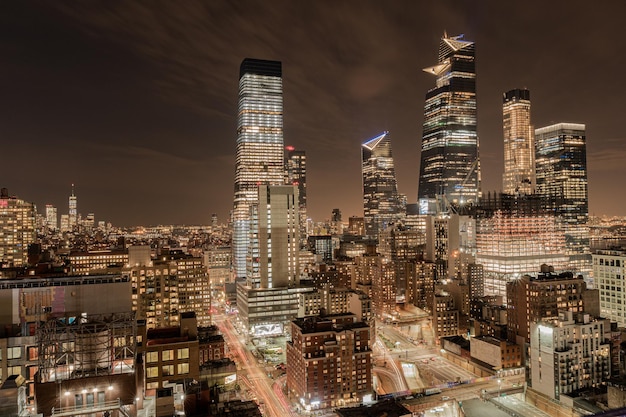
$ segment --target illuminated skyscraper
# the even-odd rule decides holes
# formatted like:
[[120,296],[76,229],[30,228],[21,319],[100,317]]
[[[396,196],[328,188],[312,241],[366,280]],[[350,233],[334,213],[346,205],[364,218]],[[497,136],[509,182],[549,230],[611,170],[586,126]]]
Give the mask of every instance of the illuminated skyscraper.
[[0,266],[17,267],[26,265],[28,258],[28,246],[35,241],[36,237],[35,224],[35,208],[33,203],[26,202],[15,197],[9,197],[6,187],[0,191]]
[[438,199],[442,198],[444,203],[474,203],[480,198],[480,178],[479,143],[477,133],[477,119],[475,57],[475,46],[473,42],[465,41],[462,35],[449,38],[445,32],[439,47],[438,64],[423,70],[436,76],[436,86],[427,93],[425,102],[418,198],[421,214],[435,214]]
[[401,218],[405,212],[406,200],[398,193],[389,132],[385,132],[380,135],[363,143],[361,147],[362,155],[363,199],[366,234],[370,236],[375,237],[390,224]]
[[78,223],[77,206],[77,198],[74,193],[74,184],[72,184],[72,192],[69,198],[69,226],[70,230],[72,230],[76,227]]
[[233,218],[233,264],[236,277],[246,277],[246,260],[249,238],[249,209],[251,204],[257,201],[258,185],[282,185],[284,181],[283,107],[282,80],[282,66],[280,62],[246,58],[242,61],[240,69],[238,112],[236,164]]
[[503,126],[504,148],[504,159],[503,192],[507,194],[533,194],[535,189],[534,144],[534,134],[531,123],[530,112],[531,106],[529,89],[515,89],[504,93],[503,98]]
[[56,231],[58,228],[58,223],[57,208],[52,205],[48,204],[46,206],[46,222],[47,228],[51,231]]
[[537,194],[546,197],[555,213],[561,219],[566,242],[566,251],[570,258],[570,269],[575,272],[582,272],[587,279],[591,271],[591,256],[589,247],[588,210],[588,191],[587,180],[585,124],[560,123],[541,128],[535,130],[535,160],[536,168]]
[[298,274],[299,248],[297,244],[299,235],[297,188],[293,186],[259,186],[258,203],[251,205],[250,240],[248,262],[247,284],[252,288],[270,288],[285,287],[295,284]]
[[285,170],[286,174],[286,184],[296,186],[298,189],[298,199],[300,223],[300,248],[305,247],[306,237],[306,223],[307,219],[306,200],[306,153],[302,150],[297,150],[292,146],[286,146]]

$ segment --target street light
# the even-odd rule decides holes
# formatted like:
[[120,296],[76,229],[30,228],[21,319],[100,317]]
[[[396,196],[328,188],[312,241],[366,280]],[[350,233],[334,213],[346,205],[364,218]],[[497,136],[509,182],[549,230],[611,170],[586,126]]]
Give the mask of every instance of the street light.
[[501,387],[502,381],[503,380],[499,379],[497,380],[499,389],[498,393],[498,397],[502,396],[501,395]]

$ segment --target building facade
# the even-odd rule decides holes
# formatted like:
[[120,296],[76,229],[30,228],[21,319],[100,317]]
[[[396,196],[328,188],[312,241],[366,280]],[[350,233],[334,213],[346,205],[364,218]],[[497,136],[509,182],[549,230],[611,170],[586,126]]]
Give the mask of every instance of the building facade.
[[559,400],[560,396],[584,388],[598,387],[606,384],[610,376],[610,346],[608,342],[609,338],[610,328],[605,320],[592,320],[589,315],[563,311],[558,314],[557,319],[547,320],[532,324],[530,331],[531,337],[530,347],[532,380],[532,388],[554,399]]
[[438,64],[423,70],[436,76],[436,86],[426,94],[422,140],[418,199],[421,214],[435,214],[437,210],[437,199],[441,198],[450,203],[474,203],[480,198],[480,179],[479,142],[477,134],[477,117],[475,51],[475,43],[463,40],[463,35],[451,37],[444,33],[439,46]]
[[507,304],[508,312],[507,316],[508,336],[509,341],[520,344],[529,343],[531,325],[543,319],[557,319],[560,309],[577,313],[584,311],[583,293],[587,285],[581,277],[575,277],[570,273],[555,274],[550,272],[542,272],[535,277],[527,275],[507,283]]
[[272,186],[260,185],[258,189],[258,203],[251,204],[250,211],[250,233],[247,263],[247,285],[252,288],[268,289],[286,287],[296,284],[299,276],[299,208],[297,189],[295,186]]
[[396,177],[389,132],[385,132],[380,135],[365,142],[361,145],[362,165],[364,217],[365,225],[365,231],[368,236],[377,237],[378,233],[384,230],[391,224],[401,219],[405,211],[406,199],[398,193]]
[[258,185],[284,185],[283,103],[282,72],[282,62],[245,58],[240,66],[236,162],[233,219],[233,261],[235,277],[246,277],[246,260],[249,236],[249,215],[250,205],[258,200]]
[[15,267],[26,266],[28,259],[28,246],[35,241],[36,236],[35,215],[35,209],[34,204],[19,199],[15,197],[10,197],[6,188],[3,188],[0,192],[0,266],[9,267]]
[[300,224],[300,248],[304,247],[306,242],[307,232],[306,223],[307,225],[307,209],[306,166],[306,153],[302,150],[297,150],[292,146],[286,146],[285,168],[286,174],[286,184],[295,186],[298,190],[298,200]]
[[529,89],[514,89],[503,94],[503,120],[504,156],[503,192],[507,194],[533,194],[536,186],[534,159],[535,155],[534,140],[534,132],[532,128],[530,115],[531,106]]
[[367,396],[372,394],[372,369],[369,327],[365,323],[357,321],[353,314],[322,316],[314,316],[297,319],[292,322],[292,341],[287,342],[287,384],[290,396],[296,400],[304,410],[341,406],[350,403],[362,402]]
[[596,286],[599,291],[600,316],[617,323],[619,327],[626,327],[626,251],[622,250],[601,250],[592,255],[593,267],[593,274]]
[[567,253],[570,258],[570,270],[583,273],[589,284],[593,284],[590,278],[591,266],[591,257],[589,243],[588,214],[588,192],[585,124],[559,123],[535,130],[536,193],[545,197],[551,202],[552,208],[563,224],[563,231],[565,235]]

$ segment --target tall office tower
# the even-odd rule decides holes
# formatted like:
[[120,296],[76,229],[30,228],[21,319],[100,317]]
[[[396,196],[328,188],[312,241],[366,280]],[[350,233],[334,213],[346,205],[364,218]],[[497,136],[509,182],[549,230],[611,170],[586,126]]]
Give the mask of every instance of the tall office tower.
[[211,216],[211,226],[214,231],[217,228],[218,224],[218,219],[217,214],[213,213]]
[[238,114],[236,164],[233,217],[233,259],[234,273],[237,278],[246,277],[246,260],[249,238],[250,205],[257,201],[258,185],[282,185],[284,181],[283,106],[282,83],[282,62],[245,58],[240,66]]
[[559,310],[567,310],[577,314],[584,311],[583,294],[586,286],[582,278],[574,277],[571,272],[556,274],[549,272],[541,272],[535,277],[527,275],[507,283],[508,337],[510,342],[522,345],[530,342],[530,336],[531,324],[544,319],[557,319]]
[[69,198],[69,226],[70,230],[72,230],[78,225],[77,204],[77,198],[74,193],[74,184],[72,184],[72,190],[71,194]]
[[35,241],[36,237],[35,216],[35,207],[33,203],[26,202],[15,197],[10,197],[6,188],[0,189],[0,267],[18,267],[26,265],[28,260],[28,246]]
[[274,288],[287,287],[296,283],[299,267],[299,248],[297,244],[299,240],[299,229],[297,188],[293,186],[258,186],[258,203],[251,205],[250,240],[248,260],[247,283],[251,288]]
[[611,368],[610,321],[593,319],[587,314],[575,314],[570,311],[559,311],[557,319],[540,321],[531,325],[530,360],[530,366],[532,373],[532,389],[558,401],[561,395],[566,395],[576,391],[606,385],[611,375]]
[[260,335],[280,334],[297,313],[297,303],[299,276],[299,229],[297,188],[293,186],[274,186],[260,185],[258,189],[258,201],[250,206],[250,241],[248,255],[248,268],[245,281],[237,284],[237,304],[240,319],[246,333],[250,335]]
[[503,120],[504,156],[503,192],[507,194],[533,194],[535,189],[534,144],[534,134],[531,123],[530,112],[531,106],[529,89],[514,89],[503,94]]
[[535,130],[535,157],[537,185],[536,190],[537,194],[544,196],[550,201],[551,207],[562,222],[566,241],[566,249],[570,259],[570,270],[583,273],[586,280],[592,287],[591,274],[591,257],[589,243],[588,212],[588,195],[585,124],[559,123]]
[[380,135],[365,142],[361,145],[362,161],[363,195],[365,230],[367,235],[375,237],[389,225],[398,220],[405,214],[406,200],[398,193],[389,132],[385,132]]
[[286,184],[296,186],[298,190],[298,200],[300,223],[300,248],[304,248],[306,244],[307,231],[306,228],[307,221],[306,200],[306,155],[305,151],[297,150],[292,146],[287,146],[286,149],[285,167],[286,177]]
[[449,38],[445,32],[439,47],[438,64],[423,70],[437,77],[435,87],[427,92],[425,103],[418,196],[421,214],[436,214],[438,207],[438,202],[462,204],[476,202],[480,196],[480,177],[479,144],[477,133],[477,110],[476,97],[475,46],[473,42],[465,41],[462,35]]
[[52,231],[56,231],[58,228],[58,223],[57,208],[52,205],[48,204],[46,206],[46,224],[48,228],[48,230]]

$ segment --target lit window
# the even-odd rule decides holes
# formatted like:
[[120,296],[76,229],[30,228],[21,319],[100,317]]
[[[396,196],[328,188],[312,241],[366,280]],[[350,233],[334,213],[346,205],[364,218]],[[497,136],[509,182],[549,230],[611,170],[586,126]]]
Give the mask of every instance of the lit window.
[[179,363],[178,366],[177,372],[179,375],[182,374],[188,374],[189,372],[189,363]]
[[146,377],[149,378],[155,378],[159,376],[158,373],[158,367],[150,367],[146,368]]
[[189,348],[181,348],[183,349],[178,349],[178,359],[188,359],[189,357]]
[[151,363],[158,362],[158,352],[147,352],[146,355],[146,361],[147,363]]

